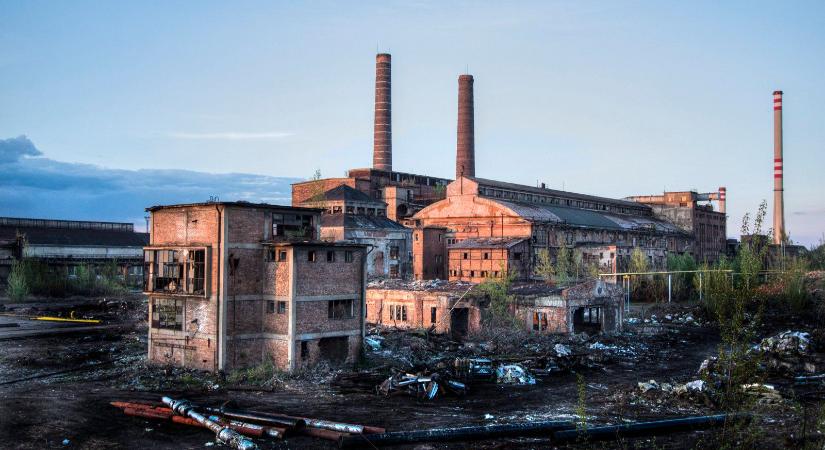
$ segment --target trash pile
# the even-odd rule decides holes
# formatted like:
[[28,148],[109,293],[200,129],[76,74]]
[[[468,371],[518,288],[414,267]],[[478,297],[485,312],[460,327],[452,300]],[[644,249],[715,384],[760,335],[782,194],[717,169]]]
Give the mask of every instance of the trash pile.
[[251,438],[266,438],[279,440],[292,435],[309,436],[338,442],[343,436],[384,433],[386,429],[375,427],[279,414],[232,409],[225,406],[213,407],[195,404],[183,399],[177,400],[167,397],[162,397],[163,406],[138,402],[112,402],[111,405],[121,409],[125,415],[192,426],[206,428],[215,433],[217,441],[239,450],[251,450],[259,448]]
[[788,330],[762,340],[753,350],[761,353],[765,366],[769,371],[785,375],[803,372],[815,372],[822,369],[823,365],[812,351],[811,338],[809,333]]
[[445,372],[435,372],[430,374],[419,374],[397,373],[393,375],[376,387],[376,393],[387,396],[403,393],[421,399],[432,400],[439,395],[449,395],[462,396],[466,394],[468,386],[464,383],[455,379],[449,374]]
[[405,394],[420,399],[432,400],[439,396],[447,395],[462,396],[468,392],[470,382],[474,381],[487,382],[493,382],[504,385],[536,385],[536,378],[520,364],[506,363],[495,365],[490,358],[456,358],[451,368],[444,364],[439,364],[436,371],[423,371],[415,374],[402,372],[396,372],[376,387],[376,392],[381,395],[388,396],[399,394]]

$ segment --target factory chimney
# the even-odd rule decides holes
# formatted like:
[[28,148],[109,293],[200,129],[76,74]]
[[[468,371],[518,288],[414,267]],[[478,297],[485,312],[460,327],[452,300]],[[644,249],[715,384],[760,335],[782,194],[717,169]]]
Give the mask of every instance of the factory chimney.
[[392,142],[391,119],[391,55],[387,53],[378,53],[376,57],[375,102],[373,168],[379,170],[392,171]]
[[782,91],[773,91],[774,117],[774,201],[773,224],[773,236],[775,244],[781,244],[785,238],[784,213],[783,163],[783,136],[782,113]]
[[718,209],[720,213],[726,213],[726,187],[719,187],[718,192]]
[[458,95],[457,149],[456,170],[456,178],[461,176],[470,177],[475,177],[474,134],[473,75],[465,74],[459,76],[458,81],[459,90]]

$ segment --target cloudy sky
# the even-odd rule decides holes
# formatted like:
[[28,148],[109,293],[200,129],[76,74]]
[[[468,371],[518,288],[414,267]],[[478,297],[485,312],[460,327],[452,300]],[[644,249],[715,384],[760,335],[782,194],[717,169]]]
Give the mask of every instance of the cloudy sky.
[[206,200],[212,194],[226,200],[289,202],[289,183],[310,176],[317,167],[326,176],[340,176],[348,169],[371,164],[374,55],[378,49],[393,54],[393,101],[394,165],[397,170],[448,177],[454,172],[457,75],[469,70],[475,77],[477,175],[613,197],[686,189],[713,191],[722,184],[728,188],[729,235],[736,236],[741,216],[772,196],[772,90],[785,90],[785,156],[787,228],[793,239],[810,245],[825,232],[825,119],[825,4],[821,2],[665,2],[657,1],[483,2],[391,1],[369,2],[52,2],[0,0],[0,215],[133,221],[142,225],[145,206],[162,203]]

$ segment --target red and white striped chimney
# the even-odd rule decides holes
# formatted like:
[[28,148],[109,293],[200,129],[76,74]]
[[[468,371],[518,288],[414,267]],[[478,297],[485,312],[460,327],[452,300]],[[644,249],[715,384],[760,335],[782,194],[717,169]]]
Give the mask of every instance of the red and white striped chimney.
[[379,170],[392,171],[392,138],[391,115],[391,55],[386,53],[378,53],[376,59],[375,99],[373,168]]
[[718,192],[718,209],[720,213],[726,213],[726,187],[719,187]]
[[774,199],[773,228],[774,244],[781,244],[785,238],[784,211],[783,163],[783,135],[782,112],[782,91],[773,91],[774,119]]

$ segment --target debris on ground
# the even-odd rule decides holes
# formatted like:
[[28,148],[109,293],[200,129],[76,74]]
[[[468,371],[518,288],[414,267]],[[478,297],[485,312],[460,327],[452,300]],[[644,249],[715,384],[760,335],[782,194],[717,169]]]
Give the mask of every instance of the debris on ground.
[[452,376],[444,372],[435,372],[427,375],[421,374],[397,373],[391,376],[378,386],[376,388],[376,392],[382,395],[387,396],[402,393],[421,399],[433,400],[439,395],[443,395],[450,394],[458,396],[462,396],[466,394],[467,390],[467,385],[460,381],[453,379]]
[[496,372],[496,381],[500,384],[508,384],[531,385],[536,384],[536,380],[523,366],[516,364],[502,364],[497,367]]

